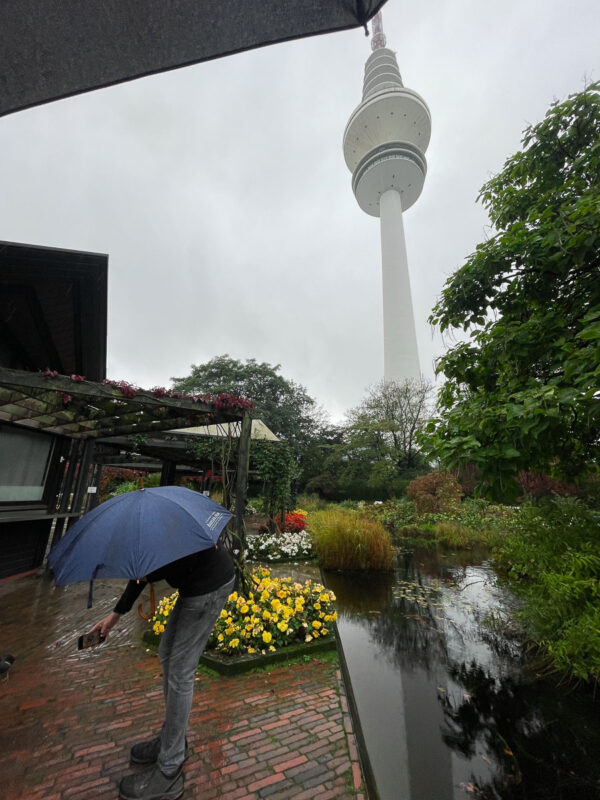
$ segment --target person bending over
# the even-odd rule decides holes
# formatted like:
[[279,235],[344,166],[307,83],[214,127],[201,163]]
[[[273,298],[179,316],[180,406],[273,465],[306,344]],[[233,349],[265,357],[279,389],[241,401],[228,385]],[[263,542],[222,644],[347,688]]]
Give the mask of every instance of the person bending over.
[[218,545],[172,562],[149,574],[140,581],[130,581],[112,612],[96,623],[92,630],[99,630],[106,639],[122,614],[129,612],[147,583],[163,579],[180,593],[169,618],[159,646],[165,708],[164,720],[159,735],[150,740],[135,744],[131,750],[131,763],[153,765],[150,770],[127,776],[121,780],[119,789],[122,800],[177,800],[184,792],[183,764],[187,756],[186,732],[192,704],[195,671],[212,629],[234,586],[236,569],[226,548]]

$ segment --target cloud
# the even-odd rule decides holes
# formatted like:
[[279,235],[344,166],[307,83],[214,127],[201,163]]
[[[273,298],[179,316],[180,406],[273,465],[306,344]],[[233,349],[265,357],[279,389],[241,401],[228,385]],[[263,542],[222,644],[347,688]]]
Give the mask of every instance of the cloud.
[[[378,221],[363,214],[354,200],[341,146],[345,122],[361,98],[363,66],[371,48],[360,30],[270,47],[129,83],[11,115],[0,120],[0,167],[4,185],[0,198],[0,239],[109,253],[108,373],[147,386],[161,384],[220,353],[281,364],[282,374],[302,384],[335,418],[360,401],[366,388],[381,378],[383,366],[380,246]],[[433,128],[424,193],[404,219],[422,369],[430,376],[444,344],[426,321],[445,280],[486,235],[486,214],[475,202],[480,185],[518,148],[523,127],[541,118],[552,99],[579,90],[599,73],[596,0],[576,0],[567,6],[558,0],[482,4],[467,0],[431,5],[390,0],[383,10],[388,46],[396,50],[404,83],[419,92],[431,108]]]

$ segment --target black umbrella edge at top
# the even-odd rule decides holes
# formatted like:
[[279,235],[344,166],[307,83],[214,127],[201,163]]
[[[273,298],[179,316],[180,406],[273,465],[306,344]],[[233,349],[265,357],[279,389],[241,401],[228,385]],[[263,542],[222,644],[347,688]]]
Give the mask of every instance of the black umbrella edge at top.
[[2,35],[0,54],[0,116],[67,97],[162,72],[277,43],[364,26],[387,0],[201,0],[46,0],[0,0],[0,28]]

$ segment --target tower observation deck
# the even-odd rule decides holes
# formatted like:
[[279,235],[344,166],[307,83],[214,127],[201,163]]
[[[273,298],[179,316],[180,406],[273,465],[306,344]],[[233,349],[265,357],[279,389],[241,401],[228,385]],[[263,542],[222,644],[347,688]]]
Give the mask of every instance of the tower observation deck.
[[420,370],[411,295],[402,214],[416,202],[422,191],[427,168],[425,154],[431,134],[431,117],[427,105],[417,93],[404,87],[394,52],[387,48],[380,11],[373,19],[372,52],[365,65],[362,101],[352,114],[345,129],[343,147],[345,161],[352,174],[352,187],[359,206],[366,213],[380,218],[382,254],[384,341],[384,380],[420,379]]

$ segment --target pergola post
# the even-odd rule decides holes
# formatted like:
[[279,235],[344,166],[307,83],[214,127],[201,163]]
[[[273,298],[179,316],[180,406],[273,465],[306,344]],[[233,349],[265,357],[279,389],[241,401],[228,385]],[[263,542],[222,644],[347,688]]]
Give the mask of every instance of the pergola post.
[[79,452],[81,445],[80,441],[71,439],[71,443],[68,456],[68,468],[62,484],[62,493],[59,510],[59,513],[63,514],[69,511],[71,491],[73,484],[77,465],[79,458]]
[[235,517],[235,530],[243,555],[246,549],[246,542],[244,518],[246,508],[249,466],[249,454],[252,425],[252,419],[249,413],[245,412],[241,421],[238,453]]
[[89,495],[88,502],[86,508],[86,512],[93,510],[98,505],[100,497],[100,486],[102,478],[103,466],[102,464],[97,462],[93,464],[92,476],[90,485],[95,488],[95,492]]
[[81,513],[85,510],[84,504],[84,500],[87,500],[86,494],[89,481],[89,474],[93,459],[95,443],[93,439],[89,439],[85,441],[79,466],[79,470],[72,509],[76,512]]
[[176,463],[172,461],[168,460],[163,460],[162,465],[160,477],[160,486],[174,485],[175,478],[176,472]]

